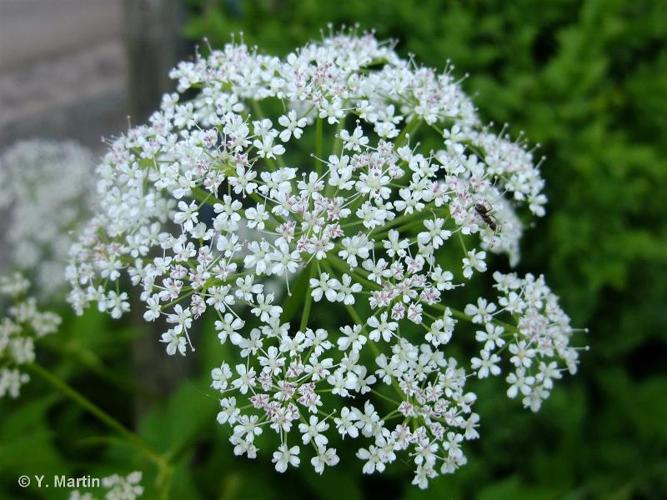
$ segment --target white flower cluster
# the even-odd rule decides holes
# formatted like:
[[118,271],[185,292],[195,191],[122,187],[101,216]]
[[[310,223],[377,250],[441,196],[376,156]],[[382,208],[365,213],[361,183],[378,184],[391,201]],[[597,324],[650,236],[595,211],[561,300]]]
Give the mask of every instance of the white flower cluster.
[[19,274],[0,278],[0,306],[2,306],[2,315],[0,319],[0,399],[7,395],[16,399],[20,394],[21,387],[29,381],[29,375],[21,371],[21,365],[33,362],[35,358],[34,344],[36,340],[56,331],[61,321],[60,317],[54,313],[38,311],[35,298],[25,296],[29,286],[29,282]]
[[[121,476],[117,474],[102,478],[102,487],[106,490],[104,500],[134,500],[141,497],[144,493],[144,489],[141,485],[142,476],[142,472],[138,471],[134,471],[126,476]],[[88,492],[83,493],[78,490],[75,490],[70,493],[69,500],[96,500],[98,497]]]
[[[564,371],[576,374],[580,350],[570,345],[570,339],[575,330],[570,325],[570,319],[559,306],[557,297],[545,283],[543,275],[537,278],[528,273],[523,279],[514,274],[504,274],[497,272],[493,275],[499,295],[498,304],[479,297],[476,304],[467,304],[465,311],[480,328],[476,333],[476,338],[482,345],[479,357],[472,357],[472,367],[480,378],[500,374],[501,354],[507,350],[512,370],[505,379],[509,385],[507,394],[511,399],[522,395],[524,407],[538,411],[553,389],[554,381],[561,378]],[[502,322],[497,318],[507,316],[513,324]]]
[[9,250],[9,261],[0,263],[6,269],[18,269],[29,274],[41,297],[50,295],[65,285],[65,269],[72,238],[70,233],[87,216],[90,202],[94,194],[94,159],[89,151],[75,143],[44,140],[29,140],[20,142],[6,150],[0,158],[0,214],[3,218],[0,244]]
[[[334,444],[341,439],[360,439],[358,454],[365,473],[381,472],[403,452],[415,468],[414,484],[425,488],[430,478],[453,471],[466,462],[462,442],[477,437],[478,416],[471,409],[476,396],[466,390],[467,367],[444,353],[458,323],[472,318],[444,303],[446,295],[486,268],[487,251],[506,252],[515,263],[522,229],[517,209],[543,215],[543,181],[530,151],[504,134],[495,135],[480,123],[473,106],[448,69],[442,74],[399,58],[389,44],[378,42],[373,35],[338,34],[304,47],[280,60],[235,43],[173,70],[179,93],[167,95],[148,125],[135,128],[116,140],[98,168],[100,207],[72,250],[68,275],[73,288],[69,299],[79,313],[91,303],[119,318],[130,306],[123,279],[140,286],[147,322],[163,317],[169,326],[160,338],[170,355],[193,349],[190,335],[194,321],[208,311],[217,316],[215,330],[221,342],[231,344],[239,362],[223,363],[212,372],[213,387],[221,396],[220,423],[230,426],[235,453],[256,457],[259,435],[270,430],[280,438],[272,459],[278,472],[300,464],[304,453],[318,473],[340,461]],[[283,304],[265,287],[268,278],[284,280],[289,298]],[[339,328],[326,327],[319,314],[326,309],[351,317]],[[543,297],[524,292],[522,312],[543,311]],[[529,343],[544,336],[533,329],[521,324]],[[561,324],[543,323],[554,339]]]

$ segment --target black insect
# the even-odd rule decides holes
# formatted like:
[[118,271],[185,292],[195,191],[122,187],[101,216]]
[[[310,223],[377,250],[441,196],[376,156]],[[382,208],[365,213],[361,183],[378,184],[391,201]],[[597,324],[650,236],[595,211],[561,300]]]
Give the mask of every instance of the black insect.
[[491,230],[495,232],[498,227],[498,225],[495,219],[491,214],[491,209],[485,205],[481,203],[476,203],[474,207],[475,210],[482,220],[488,225]]

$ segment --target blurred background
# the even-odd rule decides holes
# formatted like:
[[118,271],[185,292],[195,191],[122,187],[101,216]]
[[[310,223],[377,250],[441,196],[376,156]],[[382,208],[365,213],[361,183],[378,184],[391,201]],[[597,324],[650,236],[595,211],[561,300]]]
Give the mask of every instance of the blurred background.
[[[537,416],[504,397],[503,381],[480,388],[481,439],[468,449],[469,464],[452,477],[438,478],[425,493],[409,486],[408,471],[398,468],[385,476],[362,476],[356,460],[346,460],[321,478],[307,469],[276,475],[268,458],[253,462],[234,458],[224,433],[215,422],[217,401],[208,389],[210,369],[225,355],[217,341],[202,334],[197,358],[186,366],[166,359],[152,334],[130,318],[118,324],[93,312],[77,319],[64,307],[63,338],[51,344],[42,356],[64,379],[161,449],[173,449],[179,458],[173,485],[173,498],[348,498],[615,499],[667,499],[667,102],[667,0],[516,0],[512,1],[354,0],[0,0],[0,148],[26,137],[73,138],[102,152],[101,136],[112,137],[132,123],[141,123],[171,85],[165,74],[177,60],[191,56],[205,37],[213,47],[221,47],[237,32],[266,52],[281,55],[319,35],[328,23],[374,29],[380,38],[396,38],[398,53],[439,69],[450,59],[485,120],[509,125],[514,136],[522,130],[547,158],[543,168],[549,198],[548,213],[525,234],[520,272],[544,273],[576,325],[590,328],[579,375],[562,380]],[[15,489],[18,474],[56,471],[73,475],[144,470],[150,492],[151,469],[121,445],[99,439],[106,430],[42,384],[33,382],[19,401],[0,401],[0,498],[58,498]]]
[[0,146],[8,146],[17,140],[29,137],[74,138],[90,146],[100,148],[100,136],[122,128],[125,122],[126,80],[127,67],[122,40],[122,1],[116,0],[0,0],[0,132]]

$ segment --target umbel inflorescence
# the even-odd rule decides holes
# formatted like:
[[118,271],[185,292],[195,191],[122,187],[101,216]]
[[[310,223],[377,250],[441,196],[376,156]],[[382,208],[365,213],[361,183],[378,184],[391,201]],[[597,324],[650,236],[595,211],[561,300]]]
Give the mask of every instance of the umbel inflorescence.
[[[465,387],[468,377],[506,374],[509,397],[520,397],[525,405],[536,411],[564,370],[576,371],[578,351],[569,345],[573,329],[542,277],[495,273],[496,288],[459,310],[451,305],[474,274],[487,272],[488,252],[507,253],[512,264],[518,261],[523,216],[544,214],[543,180],[530,150],[504,133],[497,135],[483,124],[449,68],[440,73],[399,57],[389,43],[378,42],[372,34],[341,33],[304,46],[281,60],[238,43],[178,66],[171,74],[178,82],[178,93],[166,95],[147,125],[134,128],[115,141],[99,167],[99,210],[70,252],[71,302],[79,312],[93,302],[117,318],[129,309],[128,282],[139,287],[147,322],[163,317],[169,327],[160,337],[170,355],[194,351],[193,322],[208,311],[216,316],[215,329],[220,342],[231,344],[236,356],[212,370],[212,386],[221,396],[220,423],[230,427],[234,453],[254,458],[268,433],[278,435],[271,457],[278,472],[308,462],[319,472],[339,462],[337,442],[355,439],[365,473],[381,472],[401,456],[415,467],[414,483],[424,488],[431,477],[452,472],[466,462],[462,443],[478,437],[479,416],[472,411],[477,396]],[[448,345],[459,337],[475,337],[481,348],[471,359],[454,359]],[[284,282],[286,293],[281,297],[270,291],[267,280]]]

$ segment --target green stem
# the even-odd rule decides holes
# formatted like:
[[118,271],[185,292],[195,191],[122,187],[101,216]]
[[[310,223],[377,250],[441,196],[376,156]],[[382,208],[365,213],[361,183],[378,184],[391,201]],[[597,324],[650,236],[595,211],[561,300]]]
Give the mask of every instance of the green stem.
[[[323,147],[323,119],[319,117],[316,120],[316,142],[315,152],[317,159],[322,159]],[[318,175],[321,175],[321,171],[322,167],[321,165],[321,161],[317,160],[316,169]]]
[[258,101],[254,99],[250,101],[253,111],[253,113],[255,113],[257,119],[260,120],[264,119],[265,116]]
[[165,465],[165,461],[161,455],[153,449],[153,447],[137,434],[130,430],[117,420],[92,402],[61,379],[56,376],[38,364],[33,363],[22,365],[30,372],[38,376],[52,385],[105,425],[123,437],[130,443],[143,453],[147,457],[161,468]]
[[343,129],[345,125],[345,116],[339,120],[339,121],[336,127],[335,133],[334,144],[332,150],[332,154],[338,156],[342,155],[342,139],[340,136]]
[[400,403],[389,397],[374,389],[371,389],[371,392],[377,396],[399,407]]
[[166,463],[165,467],[160,468],[158,475],[155,481],[157,485],[158,494],[158,498],[162,500],[169,500],[174,470],[170,463]]
[[396,148],[402,147],[403,145],[407,144],[408,141],[414,133],[420,127],[421,121],[418,116],[413,116],[400,133],[397,137],[395,141]]
[[311,309],[312,307],[312,296],[311,292],[310,279],[314,278],[316,266],[311,262],[310,269],[308,275],[308,280],[306,286],[305,298],[305,302],[301,320],[299,330],[304,332],[307,327]]
[[464,256],[467,256],[467,249],[461,232],[459,231],[456,233],[458,234],[458,238],[462,247],[464,254]]
[[357,280],[361,282],[366,286],[378,291],[381,287],[376,283],[372,281],[367,279],[360,271],[356,270],[352,270],[343,260],[336,256],[331,255],[326,258],[328,258],[328,262],[338,268],[343,273],[347,272],[353,275]]
[[211,205],[211,206],[216,203],[222,203],[222,200],[221,200],[209,192],[199,187],[195,187],[191,189],[192,193],[192,198],[197,201],[201,203],[205,203]]

